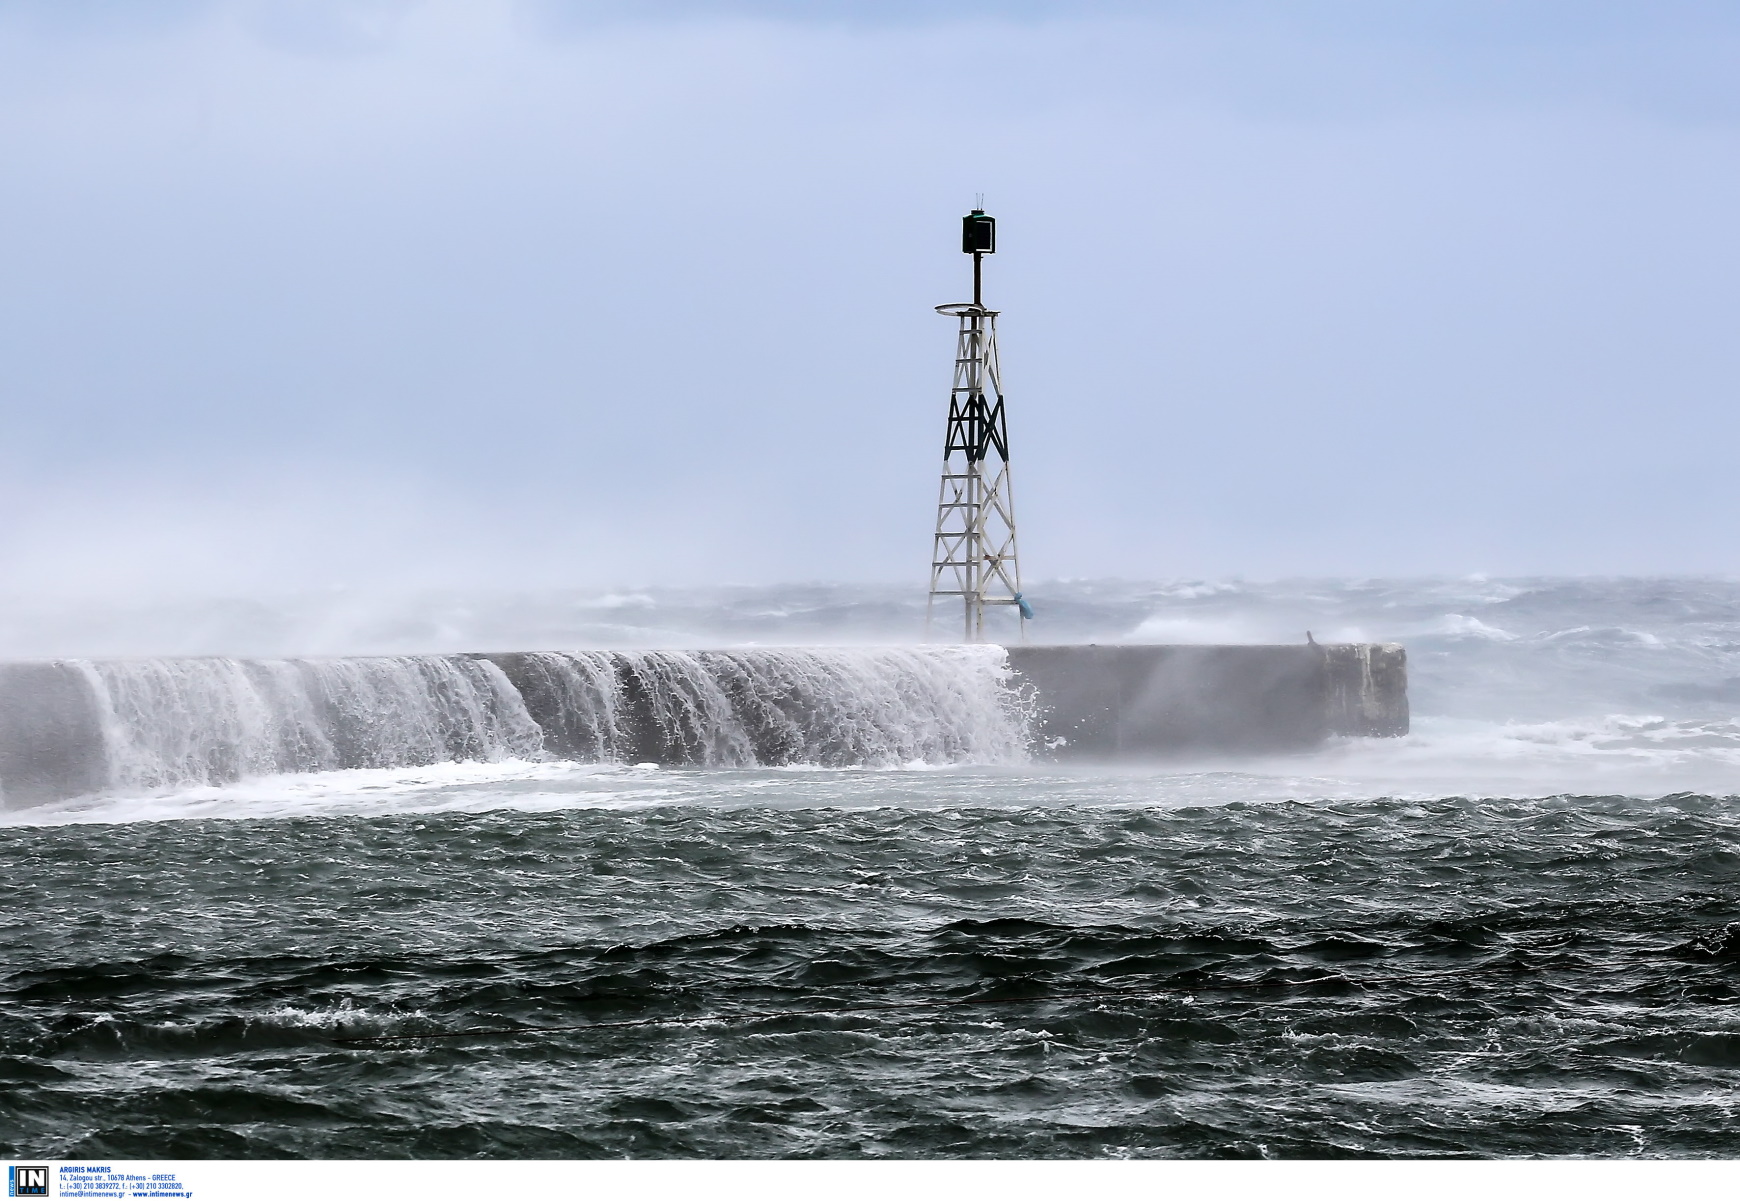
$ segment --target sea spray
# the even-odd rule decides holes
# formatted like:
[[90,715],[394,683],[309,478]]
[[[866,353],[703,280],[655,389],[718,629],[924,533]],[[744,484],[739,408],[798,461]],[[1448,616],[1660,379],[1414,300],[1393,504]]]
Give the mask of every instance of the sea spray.
[[461,657],[401,657],[322,661],[200,659],[89,662],[80,665],[91,685],[100,717],[111,788],[140,790],[228,781],[259,774],[530,757],[542,754],[542,736],[504,675],[493,663]]
[[110,790],[131,793],[223,783],[270,774],[514,760],[742,767],[804,765],[877,767],[909,763],[1014,762],[1025,756],[1030,713],[1010,682],[1005,653],[998,647],[916,648],[589,652],[255,660],[219,658],[68,661],[85,682],[101,736],[102,778]]
[[1010,682],[1006,653],[999,647],[864,648],[540,653],[491,656],[504,668],[544,730],[546,754],[580,761],[664,763],[712,767],[784,766],[889,766],[918,761],[937,763],[1009,763],[1026,757],[1032,703]]

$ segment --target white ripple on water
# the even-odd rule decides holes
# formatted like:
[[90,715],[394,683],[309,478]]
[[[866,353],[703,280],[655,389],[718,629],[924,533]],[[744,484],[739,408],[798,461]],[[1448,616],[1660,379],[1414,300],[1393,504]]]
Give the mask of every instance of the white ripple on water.
[[533,811],[588,806],[633,807],[681,801],[656,768],[518,761],[494,762],[453,762],[398,768],[368,768],[258,776],[223,785],[202,785],[144,795],[87,798],[8,813],[0,826],[44,826],[208,819],[249,820],[517,809]]
[[276,774],[135,795],[113,795],[7,813],[5,825],[48,825],[203,819],[269,819],[510,810],[530,812],[685,805],[706,808],[861,808],[957,809],[1214,806],[1237,803],[1336,802],[1386,797],[1417,802],[1462,795],[1522,799],[1572,795],[1657,797],[1683,791],[1727,796],[1740,789],[1740,721],[1672,721],[1647,715],[1615,715],[1601,720],[1489,724],[1449,718],[1425,718],[1409,739],[1336,741],[1316,752],[1302,755],[1188,760],[1142,764],[901,764],[878,768],[787,765],[777,767],[689,768],[515,760]]

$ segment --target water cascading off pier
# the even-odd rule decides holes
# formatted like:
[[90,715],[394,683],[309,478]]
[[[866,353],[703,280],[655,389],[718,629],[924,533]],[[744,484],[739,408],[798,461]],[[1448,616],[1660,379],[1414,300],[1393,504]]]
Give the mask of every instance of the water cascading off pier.
[[838,649],[550,652],[322,659],[159,659],[0,664],[0,801],[13,808],[101,792],[142,793],[275,774],[472,761],[547,760],[720,768],[766,766],[890,767],[914,763],[1018,763],[1033,758],[1112,759],[1199,752],[1250,753],[1305,750],[1331,736],[1406,732],[1405,662],[1398,647],[1003,647],[982,645]]
[[849,650],[605,651],[283,660],[163,659],[0,664],[0,798],[13,807],[103,791],[144,792],[279,773],[513,759],[722,767],[811,763],[830,766],[887,766],[913,762],[1014,762],[1024,753],[1026,722],[998,647]]

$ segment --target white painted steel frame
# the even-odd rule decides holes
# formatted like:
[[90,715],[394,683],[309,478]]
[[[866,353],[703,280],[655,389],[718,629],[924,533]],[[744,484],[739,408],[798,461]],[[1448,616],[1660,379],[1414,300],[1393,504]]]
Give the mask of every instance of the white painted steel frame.
[[1019,613],[1021,587],[1005,414],[996,336],[996,313],[976,304],[938,306],[938,311],[959,318],[959,334],[940,488],[927,612],[928,634],[938,597],[963,597],[965,642],[984,640],[984,617],[986,606],[1016,606],[1021,637],[1025,642],[1025,617]]

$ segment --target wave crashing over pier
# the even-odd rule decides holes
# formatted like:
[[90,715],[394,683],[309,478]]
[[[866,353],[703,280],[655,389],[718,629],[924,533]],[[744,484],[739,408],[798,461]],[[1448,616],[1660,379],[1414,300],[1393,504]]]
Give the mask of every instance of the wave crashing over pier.
[[466,761],[544,760],[710,767],[850,766],[1019,761],[1026,753],[1029,719],[999,647],[583,652],[258,660],[224,658],[73,661],[0,667],[0,688],[32,694],[35,729],[12,731],[16,763],[0,765],[0,796],[13,805],[107,790],[132,792],[230,782],[247,776]]

